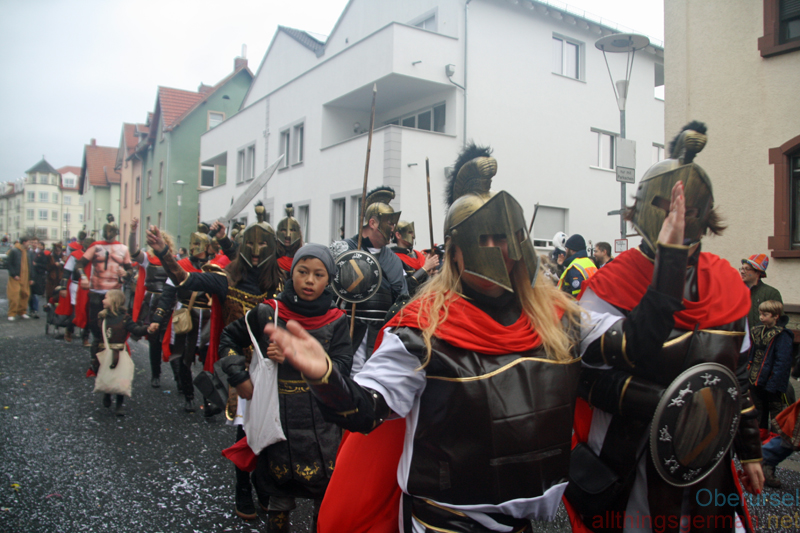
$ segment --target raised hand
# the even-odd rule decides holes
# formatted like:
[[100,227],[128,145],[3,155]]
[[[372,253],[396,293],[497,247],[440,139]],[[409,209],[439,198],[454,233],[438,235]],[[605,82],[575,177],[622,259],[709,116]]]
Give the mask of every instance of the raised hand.
[[658,237],[658,241],[664,244],[682,245],[684,240],[685,218],[685,206],[684,185],[680,180],[674,186],[671,193],[671,199],[669,211],[665,219]]
[[155,225],[151,225],[146,233],[146,240],[148,245],[152,247],[154,251],[158,253],[162,252],[166,248],[166,244],[159,230]]
[[286,329],[276,327],[272,322],[266,325],[264,331],[282,352],[286,360],[306,377],[312,380],[317,380],[325,376],[328,370],[328,359],[325,351],[321,344],[306,331],[302,327],[297,321],[289,320]]
[[223,223],[219,221],[215,221],[210,227],[210,233],[216,232],[214,236],[217,240],[224,238],[226,234],[226,227]]

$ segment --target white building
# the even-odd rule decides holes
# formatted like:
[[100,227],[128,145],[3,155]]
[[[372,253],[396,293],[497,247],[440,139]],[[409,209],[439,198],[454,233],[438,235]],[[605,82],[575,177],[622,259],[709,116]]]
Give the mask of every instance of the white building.
[[[441,243],[444,214],[443,192],[446,173],[466,139],[493,146],[500,167],[492,188],[509,190],[531,217],[535,203],[541,204],[533,233],[538,245],[547,245],[555,232],[580,233],[595,242],[619,238],[619,218],[606,213],[620,208],[620,187],[616,180],[613,149],[621,121],[603,55],[593,44],[598,38],[618,31],[592,16],[538,1],[478,0],[350,0],[328,38],[280,26],[263,59],[241,111],[201,137],[201,164],[225,167],[226,181],[200,194],[200,218],[206,222],[223,216],[248,183],[284,153],[287,158],[257,199],[263,200],[274,224],[282,216],[284,203],[293,203],[307,241],[325,243],[339,236],[340,226],[348,237],[356,233],[358,205],[363,183],[373,84],[377,86],[377,103],[367,189],[386,184],[396,189],[395,210],[402,210],[404,220],[415,221],[420,248],[429,246],[425,164],[430,159],[434,236]],[[663,49],[659,42],[636,54],[627,107],[627,138],[637,140],[636,179],[663,153],[663,100],[655,96],[663,82]],[[609,63],[616,79],[624,78],[624,54],[610,54]],[[253,221],[253,210],[249,207],[238,216]],[[628,204],[634,189],[628,185]]]
[[61,227],[62,239],[66,242],[76,237],[84,225],[84,216],[83,197],[79,192],[79,179],[81,171],[81,167],[71,166],[67,166],[57,169],[61,176]]
[[53,242],[62,241],[61,200],[61,177],[58,171],[53,168],[44,158],[33,167],[26,171],[24,199],[24,233],[30,236],[34,236],[44,243],[45,247],[49,247]]

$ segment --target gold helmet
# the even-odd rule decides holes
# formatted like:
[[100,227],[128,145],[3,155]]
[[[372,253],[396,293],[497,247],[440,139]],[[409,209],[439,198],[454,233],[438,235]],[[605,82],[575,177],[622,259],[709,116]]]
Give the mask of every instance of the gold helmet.
[[279,221],[277,228],[277,245],[279,254],[283,256],[294,256],[294,254],[303,244],[303,238],[299,221],[293,217],[294,210],[292,204],[288,203],[285,208],[286,217]]
[[365,211],[363,219],[363,226],[365,227],[369,224],[369,220],[375,218],[379,223],[378,229],[388,243],[391,241],[393,228],[398,222],[401,212],[395,212],[389,204],[395,197],[395,193],[392,188],[383,186],[377,188],[367,194]]
[[261,202],[258,202],[255,207],[257,221],[241,231],[242,244],[241,242],[239,254],[248,265],[255,268],[259,268],[266,264],[269,260],[274,260],[276,256],[276,239],[275,232],[271,225],[265,221],[266,217],[266,210]]
[[711,182],[707,174],[700,166],[693,162],[694,158],[703,148],[707,141],[706,128],[703,123],[694,121],[683,128],[681,133],[670,144],[670,158],[655,164],[648,169],[640,181],[630,219],[633,225],[651,250],[655,250],[659,233],[670,208],[672,187],[679,181],[683,181],[686,204],[684,244],[691,246],[700,242],[708,227],[713,208],[713,194]]
[[204,223],[200,223],[197,227],[197,231],[192,233],[190,237],[189,253],[191,257],[196,257],[205,252],[208,256],[212,254],[211,246],[212,240],[208,235],[210,229],[208,225]]
[[119,228],[115,222],[114,223],[115,219],[113,215],[109,213],[106,218],[108,222],[103,226],[102,233],[103,239],[107,242],[113,241],[118,234],[119,236]]
[[395,227],[395,233],[400,233],[400,237],[405,241],[409,242],[412,247],[415,241],[415,229],[414,222],[398,221]]
[[445,239],[452,239],[452,244],[459,247],[462,253],[465,271],[494,283],[513,293],[512,283],[500,248],[482,245],[482,236],[504,235],[508,244],[508,257],[515,261],[522,261],[526,268],[531,285],[535,283],[539,265],[539,260],[528,234],[522,207],[507,191],[494,192],[490,190],[491,181],[497,171],[497,162],[491,155],[491,149],[470,144],[461,154],[448,181],[447,193],[449,206],[445,221]]

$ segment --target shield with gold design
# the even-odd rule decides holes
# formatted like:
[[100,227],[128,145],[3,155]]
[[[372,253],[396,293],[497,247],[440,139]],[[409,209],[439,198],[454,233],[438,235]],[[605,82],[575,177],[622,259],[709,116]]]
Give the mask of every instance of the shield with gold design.
[[717,363],[703,363],[688,369],[675,379],[665,391],[656,409],[650,432],[650,444],[651,454],[657,471],[666,482],[674,486],[683,487],[693,485],[707,476],[726,455],[733,441],[740,420],[740,398],[738,381],[731,370]]
[[331,285],[337,296],[350,303],[359,303],[367,300],[376,294],[380,287],[382,276],[382,270],[376,258],[371,254],[363,250],[349,250],[336,258],[337,274],[333,279]]

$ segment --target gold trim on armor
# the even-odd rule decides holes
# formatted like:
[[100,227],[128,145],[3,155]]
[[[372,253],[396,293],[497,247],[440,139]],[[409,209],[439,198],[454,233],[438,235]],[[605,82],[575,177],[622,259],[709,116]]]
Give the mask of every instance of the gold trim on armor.
[[631,381],[633,376],[631,375],[625,381],[620,395],[618,408],[620,415],[622,412],[622,404],[624,397],[624,396]]
[[186,277],[178,286],[178,287],[182,287],[186,284],[190,277],[192,273],[190,272],[186,272]]
[[622,355],[625,361],[631,368],[635,368],[635,366],[628,358],[626,353],[627,343],[627,338],[625,333],[623,331],[622,336],[622,345],[621,352],[622,350]]
[[[703,329],[697,331],[700,333],[706,333],[714,335],[733,336],[744,336],[746,332],[735,331],[731,331],[711,329]],[[694,333],[693,331],[689,331],[673,339],[667,341],[663,343],[662,348],[666,348],[678,343]]]
[[278,379],[278,390],[279,394],[287,395],[305,393],[309,392],[310,388],[306,382],[302,380],[282,380]]
[[608,361],[605,355],[604,341],[605,337],[605,332],[601,335],[600,339],[601,343],[600,342],[601,356],[603,360],[603,361],[606,366],[611,366]]
[[109,343],[107,348],[114,350],[125,350],[125,344],[123,343]]
[[327,384],[330,376],[332,372],[332,363],[330,359],[326,354],[327,369],[324,375],[320,379],[316,380],[310,379],[303,375],[304,381],[310,385],[318,385]]
[[440,376],[435,376],[427,375],[425,378],[453,382],[468,382],[486,379],[493,377],[523,362],[534,361],[545,363],[562,365],[573,364],[581,361],[581,358],[572,359],[568,361],[557,361],[535,357],[521,357],[502,367],[486,374],[479,376],[475,376],[463,378],[455,378]]
[[763,461],[763,458],[758,458],[754,459],[744,460],[741,459],[738,461],[742,464],[752,463],[759,462],[759,463]]
[[673,339],[667,341],[663,343],[662,348],[666,348],[671,346],[680,342],[689,336],[693,334],[693,332],[689,331]]
[[428,499],[422,498],[422,501],[432,506],[462,517],[466,517],[467,515],[465,513],[452,509],[446,507],[433,501]]
[[411,513],[413,518],[427,529],[437,532],[446,533],[458,533],[457,531],[448,529],[438,528],[426,523],[418,518],[415,514]]
[[756,409],[755,405],[751,405],[751,406],[741,411],[741,414],[745,414],[750,412],[756,410]]

